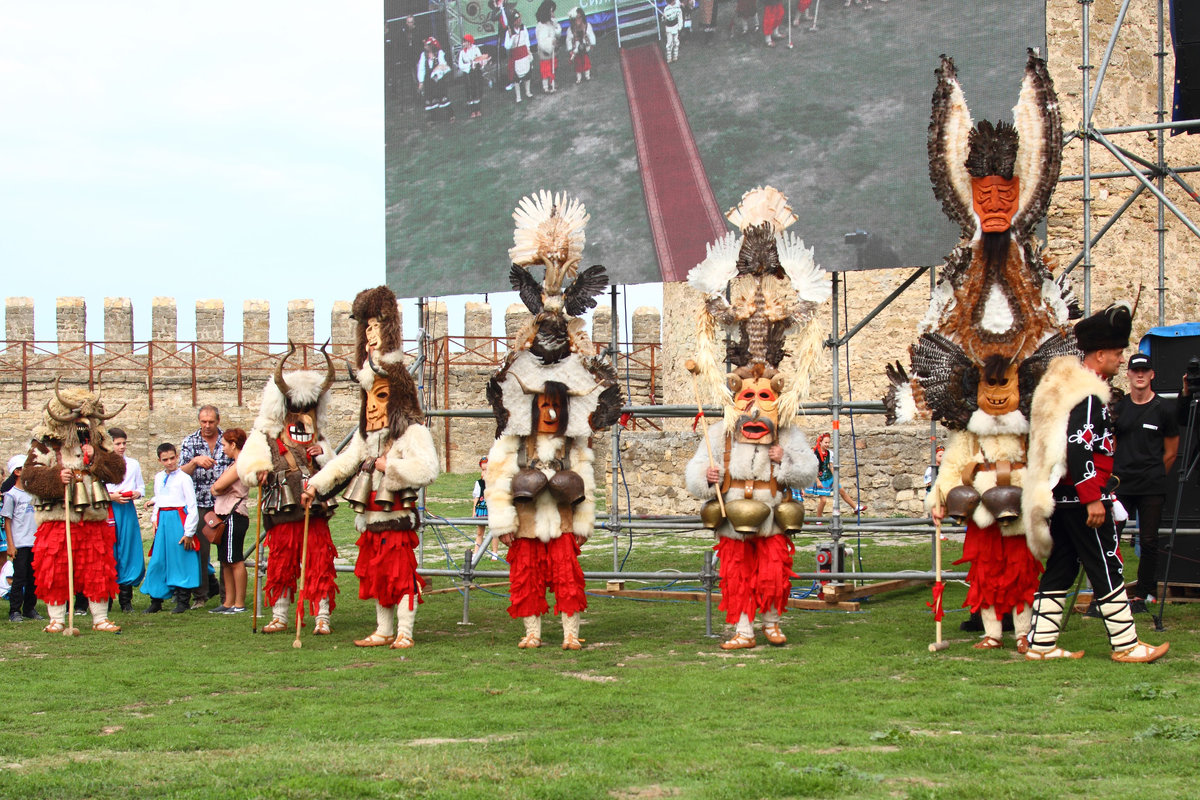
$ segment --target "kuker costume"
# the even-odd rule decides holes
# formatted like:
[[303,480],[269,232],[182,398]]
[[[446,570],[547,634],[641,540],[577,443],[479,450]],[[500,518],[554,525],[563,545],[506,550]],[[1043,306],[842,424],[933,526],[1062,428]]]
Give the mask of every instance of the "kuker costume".
[[[1167,652],[1170,643],[1155,646],[1139,641],[1124,584],[1118,537],[1111,513],[1117,479],[1112,473],[1116,439],[1108,406],[1112,392],[1106,380],[1071,355],[1053,360],[1033,395],[1031,413],[1029,481],[1022,502],[1029,544],[1035,555],[1048,560],[1034,603],[1033,629],[1027,659],[1036,660],[1082,657],[1083,651],[1068,652],[1057,644],[1070,588],[1082,564],[1092,586],[1112,650],[1114,662],[1152,662]],[[1116,304],[1077,323],[1074,333],[1084,354],[1102,350],[1121,350],[1127,347],[1133,319],[1128,304]],[[1102,503],[1103,517],[1097,528],[1088,526],[1088,504]]]
[[[794,548],[789,535],[800,530],[804,514],[798,493],[816,480],[818,463],[803,432],[794,423],[799,403],[808,391],[810,372],[820,353],[821,335],[816,318],[817,307],[830,297],[830,288],[802,240],[785,231],[797,218],[781,193],[770,187],[753,189],[725,216],[740,230],[708,245],[707,258],[689,273],[688,283],[707,297],[697,333],[696,369],[701,387],[709,397],[718,397],[725,410],[723,421],[708,428],[706,441],[686,467],[686,488],[696,497],[710,500],[701,511],[702,520],[717,536],[722,611],[728,623],[736,625],[734,637],[720,646],[728,650],[755,647],[753,622],[757,611],[762,613],[764,635],[773,646],[787,642],[778,624],[790,594]],[[727,377],[719,367],[715,341],[720,326],[738,334],[725,355],[736,367]],[[785,351],[785,337],[793,327],[801,330],[794,354]],[[709,469],[715,469],[719,480],[710,483]],[[724,501],[724,515],[716,496],[719,491]],[[794,356],[785,369],[780,367],[788,355]]]
[[1033,599],[1042,567],[1027,548],[1020,516],[1021,487],[1025,485],[1030,404],[1035,387],[1052,358],[1076,352],[1068,320],[1079,313],[1066,282],[1055,281],[1032,230],[1044,215],[1060,171],[1062,139],[1058,102],[1044,62],[1030,52],[1013,124],[982,121],[973,126],[952,59],[942,57],[928,139],[931,184],[948,217],[961,226],[963,239],[947,258],[915,344],[910,347],[911,379],[899,363],[887,367],[892,384],[884,400],[889,424],[929,415],[951,430],[938,476],[926,498],[926,506],[967,522],[962,563],[970,562],[966,607],[981,614],[985,634],[975,648],[1002,647],[1002,616],[1012,611],[1018,651],[1027,650]]
[[418,490],[432,483],[439,473],[437,453],[421,410],[416,386],[404,362],[396,297],[385,285],[360,292],[352,305],[352,316],[356,321],[356,377],[363,391],[359,424],[349,445],[310,479],[307,494],[326,499],[349,480],[345,498],[356,512],[355,526],[360,533],[355,573],[359,580],[359,597],[376,601],[377,627],[372,634],[354,643],[359,646],[390,645],[394,650],[412,647],[415,616],[425,582],[418,574],[415,553],[421,519],[417,504]]
[[[488,385],[487,394],[497,420],[497,438],[488,455],[485,493],[490,531],[507,546],[511,585],[509,615],[523,620],[525,633],[518,646],[533,649],[541,645],[541,616],[548,611],[547,587],[555,593],[554,613],[562,617],[564,649],[579,650],[580,612],[587,608],[583,572],[577,560],[581,545],[590,537],[595,520],[592,433],[609,427],[619,418],[622,401],[616,374],[610,362],[598,357],[579,315],[596,304],[594,298],[609,282],[602,265],[579,271],[587,215],[584,206],[574,199],[544,191],[522,199],[513,216],[516,223],[510,281],[535,318],[517,334],[514,348]],[[528,270],[537,264],[546,267],[541,283]]]
[[[109,520],[109,498],[104,484],[122,482],[125,470],[125,460],[112,450],[112,440],[104,424],[121,410],[107,414],[99,393],[80,388],[61,389],[56,379],[54,398],[46,402],[42,421],[33,431],[33,440],[22,474],[25,490],[38,500],[35,508],[38,525],[33,551],[36,596],[46,602],[51,620],[44,630],[51,633],[63,632],[68,626],[68,546],[73,564],[74,590],[87,596],[93,620],[93,630],[117,633],[121,628],[107,619],[108,603],[118,592],[114,551],[116,530]],[[68,484],[64,484],[60,474],[65,468],[72,473]],[[84,444],[90,444],[91,456],[85,453]]]
[[[239,478],[248,488],[259,484],[259,474],[267,473],[259,492],[268,549],[265,601],[272,606],[272,620],[262,627],[263,633],[275,633],[287,629],[290,603],[295,594],[301,569],[305,514],[299,500],[312,475],[333,457],[333,449],[326,435],[329,390],[335,377],[333,364],[322,348],[326,361],[326,372],[306,371],[282,372],[287,359],[296,351],[290,341],[288,353],[277,363],[273,379],[264,386],[258,417],[236,462]],[[331,498],[327,501],[314,501],[310,508],[302,603],[308,602],[308,612],[315,616],[314,635],[330,634],[330,615],[335,607],[337,590],[334,560],[337,555],[328,525],[336,502]],[[313,456],[309,450],[319,446],[321,454]]]

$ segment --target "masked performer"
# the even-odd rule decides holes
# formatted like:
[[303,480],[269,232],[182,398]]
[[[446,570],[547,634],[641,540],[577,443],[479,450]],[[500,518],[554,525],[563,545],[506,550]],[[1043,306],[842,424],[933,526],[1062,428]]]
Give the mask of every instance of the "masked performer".
[[390,645],[394,650],[413,647],[413,627],[424,581],[418,574],[415,553],[420,516],[416,503],[418,490],[433,482],[438,474],[438,457],[421,409],[416,386],[404,363],[395,294],[384,285],[358,293],[352,306],[352,316],[356,321],[356,349],[357,379],[363,391],[358,428],[348,446],[311,478],[301,500],[304,505],[314,504],[316,498],[329,498],[344,482],[353,479],[344,496],[356,512],[356,527],[360,533],[355,573],[359,580],[359,597],[376,601],[377,626],[374,632],[354,644],[364,647]]
[[59,634],[67,628],[68,590],[67,527],[69,519],[74,588],[87,597],[95,631],[119,633],[121,628],[107,619],[109,600],[118,595],[115,558],[115,527],[109,524],[109,503],[105,483],[121,484],[125,470],[124,458],[113,450],[112,440],[103,423],[121,411],[106,413],[99,392],[93,393],[81,388],[60,389],[56,380],[54,398],[46,403],[42,423],[33,430],[33,441],[22,474],[25,490],[36,498],[36,517],[38,524],[33,552],[36,595],[46,602],[51,622],[43,630]]
[[1116,435],[1107,406],[1112,397],[1108,382],[1118,372],[1133,324],[1128,304],[1116,304],[1079,322],[1073,330],[1084,357],[1067,356],[1053,360],[1034,393],[1031,411],[1029,487],[1022,501],[1030,546],[1039,557],[1049,557],[1034,602],[1033,628],[1027,660],[1043,660],[1082,657],[1083,651],[1067,651],[1057,644],[1067,596],[1081,565],[1087,574],[1108,635],[1114,661],[1131,663],[1155,661],[1169,650],[1169,643],[1155,646],[1139,641],[1126,592],[1111,507],[1118,479],[1112,474]]
[[[282,372],[286,361],[296,350],[290,341],[288,353],[277,364],[273,380],[264,385],[259,414],[236,463],[239,477],[247,486],[261,486],[260,497],[269,550],[265,594],[266,602],[272,606],[272,620],[262,627],[264,633],[280,632],[287,628],[290,601],[295,595],[303,547],[304,510],[298,502],[311,476],[332,457],[333,450],[326,436],[327,406],[335,371],[326,353],[326,374],[313,371]],[[304,571],[303,599],[316,618],[313,633],[328,636],[337,590],[334,562],[336,552],[328,525],[335,502],[313,502],[309,508],[307,559]]]
[[967,607],[981,615],[985,632],[976,649],[1002,647],[1002,616],[1012,611],[1018,651],[1027,651],[1033,600],[1042,566],[1028,551],[1020,518],[1021,487],[1026,481],[1028,419],[1033,390],[1052,357],[1075,352],[1068,320],[1079,312],[1066,284],[1055,281],[1032,232],[1043,217],[1060,170],[1062,138],[1057,99],[1044,63],[1030,52],[1013,124],[982,121],[973,127],[952,60],[944,58],[939,69],[928,142],[931,182],[946,214],[961,227],[963,239],[947,259],[911,353],[912,379],[898,363],[887,368],[892,384],[885,399],[889,423],[928,414],[951,430],[938,477],[925,501],[936,520],[948,515],[967,521],[962,563],[969,561]]
[[[491,531],[508,549],[511,590],[510,617],[523,619],[525,634],[517,646],[536,649],[542,642],[541,616],[548,611],[547,587],[555,593],[554,613],[562,618],[563,649],[580,650],[580,613],[587,608],[583,573],[578,561],[579,548],[591,535],[595,518],[592,432],[610,427],[620,415],[621,397],[612,365],[597,356],[578,315],[595,305],[594,296],[608,284],[605,269],[598,265],[579,272],[587,213],[578,201],[544,191],[523,199],[513,215],[516,222],[510,280],[535,318],[517,335],[515,346],[486,389],[497,420],[497,438],[488,455],[485,495]],[[542,264],[546,272],[540,284],[529,269]]]
[[[720,646],[727,651],[756,646],[753,622],[757,612],[762,612],[763,630],[770,645],[781,646],[787,641],[778,624],[790,592],[794,548],[789,535],[801,529],[804,505],[797,501],[801,489],[814,483],[818,462],[802,431],[793,424],[800,400],[807,393],[809,373],[820,352],[821,338],[814,313],[831,292],[804,243],[784,230],[797,220],[783,195],[769,186],[748,191],[726,217],[740,229],[709,245],[707,258],[689,273],[688,284],[707,295],[697,337],[696,373],[710,396],[718,396],[725,409],[724,420],[708,428],[706,441],[686,467],[686,487],[696,497],[708,500],[701,517],[717,538],[722,609],[728,623],[735,625],[735,635]],[[729,345],[727,358],[736,368],[727,376],[722,375],[714,349],[718,325],[737,331],[740,338]],[[785,357],[784,338],[793,326],[803,330],[788,375],[779,369]],[[724,498],[724,515],[716,495]]]

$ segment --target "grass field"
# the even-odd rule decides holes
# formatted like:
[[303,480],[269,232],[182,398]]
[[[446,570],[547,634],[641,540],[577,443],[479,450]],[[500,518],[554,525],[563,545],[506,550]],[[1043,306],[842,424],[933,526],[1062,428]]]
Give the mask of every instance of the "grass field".
[[[955,55],[970,106],[977,118],[1010,119],[1028,46],[1041,46],[1044,8],[1037,0],[897,0],[866,11],[837,2],[821,2],[819,31],[794,27],[795,49],[765,47],[758,33],[730,40],[724,32],[734,13],[731,1],[719,5],[720,38],[705,46],[697,35],[686,39],[672,71],[717,202],[725,210],[752,187],[768,182],[788,195],[801,220],[791,230],[816,249],[816,262],[827,267],[852,264],[856,253],[843,244],[843,234],[862,227],[890,246],[907,266],[939,263],[959,234],[944,218],[930,189],[925,142],[939,53]],[[389,284],[414,294],[449,295],[508,288],[506,251],[512,236],[511,212],[522,195],[545,188],[578,195],[591,213],[584,262],[605,264],[614,283],[659,281],[614,34],[605,34],[593,54],[593,81],[576,87],[570,65],[560,59],[559,92],[543,96],[534,66],[535,97],[518,105],[510,93],[486,92],[483,120],[465,120],[462,87],[451,91],[459,113],[458,122],[427,127],[422,112],[401,115],[388,108],[386,200]]]
[[[947,615],[948,652],[928,653],[933,631],[926,587],[872,596],[857,613],[794,610],[784,619],[789,646],[726,654],[704,635],[703,604],[592,598],[583,623],[584,650],[517,650],[520,624],[508,618],[502,588],[473,592],[467,627],[458,593],[432,595],[420,609],[412,651],[354,648],[350,640],[371,631],[375,615],[344,574],[333,634],[292,647],[293,634],[252,636],[248,616],[115,614],[126,630],[118,637],[85,631],[76,639],[43,634],[36,623],[0,624],[4,751],[0,759],[0,797],[34,798],[567,798],[986,797],[1191,797],[1200,774],[1194,755],[1200,724],[1198,607],[1171,605],[1165,634],[1154,633],[1147,617],[1137,619],[1144,639],[1173,641],[1171,654],[1152,666],[1111,663],[1099,621],[1072,616],[1061,641],[1089,652],[1080,662],[1025,664],[1012,650],[976,652],[957,627],[965,612]],[[626,563],[626,569],[697,569],[708,543],[703,536],[639,536]],[[930,560],[925,538],[854,542],[868,570],[924,569]],[[585,547],[585,564],[596,569],[611,567],[611,541],[599,537]],[[431,497],[461,497],[473,476],[447,476],[429,492]],[[446,563],[431,531],[426,536],[426,565]],[[812,564],[813,534],[798,542],[797,566]],[[340,515],[335,536],[347,556],[350,515]],[[949,586],[947,608],[961,604],[964,587]],[[546,621],[547,642],[556,641],[557,623]]]

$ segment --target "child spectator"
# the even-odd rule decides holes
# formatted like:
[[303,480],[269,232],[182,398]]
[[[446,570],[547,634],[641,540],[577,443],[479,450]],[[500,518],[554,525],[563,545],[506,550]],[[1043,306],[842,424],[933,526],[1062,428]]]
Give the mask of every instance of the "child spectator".
[[194,485],[191,479],[179,469],[178,454],[173,444],[164,442],[157,447],[158,460],[163,470],[156,474],[154,481],[155,532],[148,566],[140,591],[151,598],[151,605],[142,613],[156,613],[161,610],[163,600],[173,595],[177,603],[171,613],[181,613],[188,610],[189,590],[199,586],[200,564],[199,549],[195,536],[199,519]]
[[[488,459],[485,455],[479,462],[481,476],[474,484],[472,495],[474,501],[473,516],[477,518],[485,518],[487,514],[487,505],[485,494],[486,485],[484,477],[487,469]],[[472,551],[477,552],[482,547],[486,530],[486,524],[482,522],[476,526],[475,542]],[[498,556],[498,542],[494,537],[491,543],[492,554]]]
[[484,83],[483,68],[490,59],[475,42],[474,37],[470,34],[465,34],[463,38],[463,45],[458,57],[457,65],[459,70],[465,77],[466,81],[467,101],[466,105],[469,112],[469,118],[478,118],[482,117],[481,104]]
[[7,560],[12,562],[12,584],[8,592],[10,607],[9,620],[14,622],[26,619],[39,620],[44,619],[36,610],[36,599],[33,565],[33,548],[37,526],[32,496],[25,491],[21,476],[26,456],[13,456],[8,463],[8,470],[15,478],[13,486],[5,493],[0,511],[7,540]]
[[576,7],[569,19],[569,24],[566,41],[567,51],[575,69],[576,84],[584,80],[590,80],[591,62],[589,53],[596,43],[595,33],[586,15],[580,7]]
[[661,12],[666,35],[665,46],[666,62],[677,61],[679,48],[679,34],[682,29],[684,16],[680,0],[669,0]]
[[106,487],[112,501],[111,513],[116,532],[116,542],[115,549],[119,606],[122,612],[132,613],[132,592],[145,576],[145,557],[136,503],[145,493],[145,486],[139,462],[126,455],[127,435],[123,429],[115,427],[110,430],[114,452],[124,458],[126,467],[123,481],[119,484],[107,484]]

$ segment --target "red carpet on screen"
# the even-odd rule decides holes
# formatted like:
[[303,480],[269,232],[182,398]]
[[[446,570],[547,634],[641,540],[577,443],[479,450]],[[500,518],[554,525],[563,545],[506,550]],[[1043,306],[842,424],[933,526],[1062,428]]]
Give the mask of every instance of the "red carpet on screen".
[[621,64],[631,117],[647,211],[663,281],[684,281],[689,270],[704,259],[706,244],[725,234],[728,228],[713,194],[676,87],[659,47],[650,45],[621,50]]

